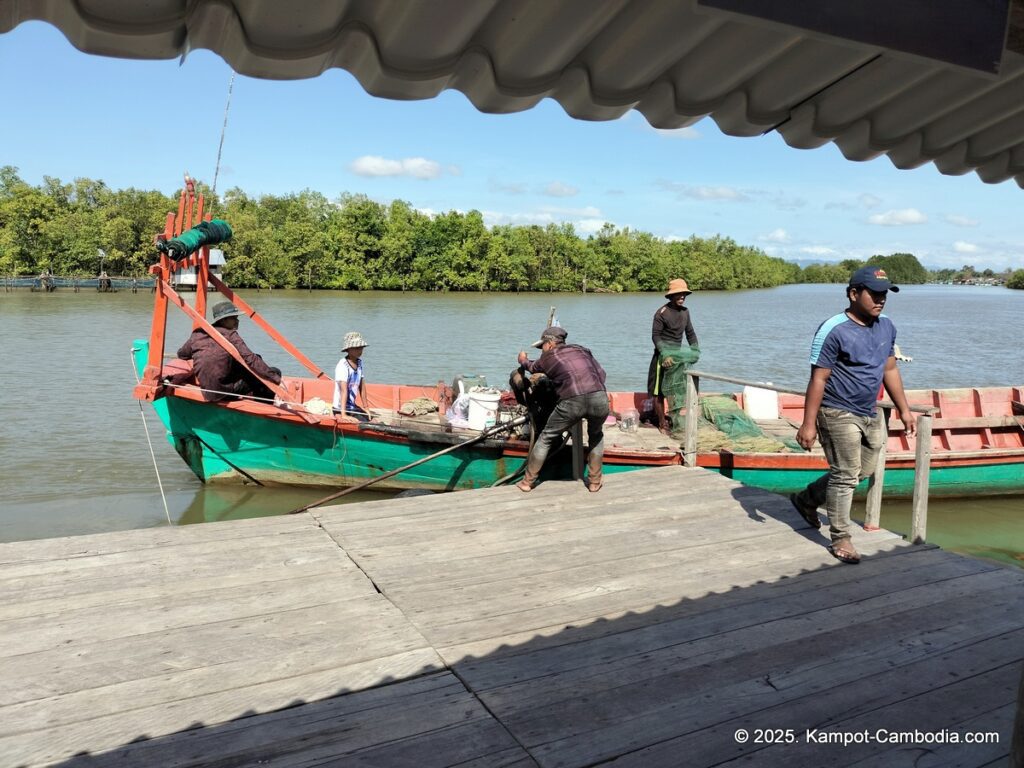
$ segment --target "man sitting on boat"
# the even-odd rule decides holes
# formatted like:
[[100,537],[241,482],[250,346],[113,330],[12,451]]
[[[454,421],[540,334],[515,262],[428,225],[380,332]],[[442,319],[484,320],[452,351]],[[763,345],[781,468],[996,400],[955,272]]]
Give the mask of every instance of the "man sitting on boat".
[[542,350],[542,356],[532,363],[524,350],[519,352],[518,362],[529,373],[544,373],[555,384],[559,400],[529,454],[525,476],[517,485],[522,491],[529,492],[536,483],[541,469],[551,448],[563,433],[585,418],[587,422],[589,452],[587,485],[591,492],[598,492],[602,486],[603,426],[609,414],[608,395],[605,386],[606,373],[587,347],[566,344],[567,330],[553,326],[545,329],[540,340],[532,345]]
[[362,357],[363,351],[368,345],[359,332],[347,332],[343,341],[343,351],[345,355],[336,366],[333,405],[333,412],[343,419],[353,419],[364,422],[369,420],[368,405]]
[[[213,338],[202,328],[197,328],[177,353],[178,358],[193,361],[193,371],[206,401],[214,402],[244,396],[270,399],[275,395],[262,381],[241,365]],[[212,325],[233,345],[252,372],[276,384],[281,383],[281,371],[277,368],[268,366],[259,355],[250,350],[237,331],[239,324],[239,311],[231,301],[221,301],[212,307]]]

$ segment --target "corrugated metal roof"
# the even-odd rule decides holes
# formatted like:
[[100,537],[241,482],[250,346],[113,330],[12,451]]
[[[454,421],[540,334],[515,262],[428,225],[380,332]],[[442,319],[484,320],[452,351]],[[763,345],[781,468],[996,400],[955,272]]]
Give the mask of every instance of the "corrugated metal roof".
[[173,58],[198,47],[216,51],[240,74],[271,79],[309,78],[336,66],[351,72],[371,95],[397,99],[426,99],[446,89],[460,90],[480,111],[509,112],[529,109],[544,98],[556,99],[573,118],[608,121],[636,108],[657,128],[681,128],[709,115],[727,135],[751,136],[775,129],[793,147],[814,148],[833,141],[850,160],[865,160],[884,154],[901,169],[933,162],[943,174],[975,172],[987,183],[1013,178],[1024,188],[1024,56],[1004,50],[998,75],[983,74],[930,59],[713,9],[692,0],[352,0],[345,2],[282,2],[278,0],[87,0],[0,0],[0,33],[30,19],[52,22],[83,52],[131,58]]

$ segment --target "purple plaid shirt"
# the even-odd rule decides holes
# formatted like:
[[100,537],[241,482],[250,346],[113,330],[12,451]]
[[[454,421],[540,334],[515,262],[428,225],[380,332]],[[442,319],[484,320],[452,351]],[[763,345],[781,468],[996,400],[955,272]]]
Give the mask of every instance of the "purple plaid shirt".
[[576,345],[559,344],[541,355],[537,361],[528,361],[523,367],[531,373],[542,373],[552,380],[556,387],[559,398],[564,399],[595,392],[605,391],[606,373],[587,348]]

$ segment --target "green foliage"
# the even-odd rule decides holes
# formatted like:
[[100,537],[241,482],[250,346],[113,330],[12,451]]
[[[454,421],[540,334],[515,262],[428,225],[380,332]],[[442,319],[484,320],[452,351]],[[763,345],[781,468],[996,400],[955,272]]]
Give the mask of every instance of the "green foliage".
[[1013,289],[1024,290],[1024,269],[1013,271],[1007,279],[1006,282],[1006,287]]
[[[238,287],[304,287],[357,290],[520,291],[662,291],[671,278],[685,276],[692,290],[726,290],[769,287],[796,282],[846,283],[851,272],[865,262],[850,258],[838,264],[811,265],[804,269],[722,235],[667,242],[647,233],[606,224],[593,235],[581,238],[570,224],[486,227],[480,211],[423,214],[404,201],[381,203],[359,194],[343,194],[335,202],[309,189],[293,195],[252,197],[236,187],[216,200],[201,182],[196,188],[207,196],[207,210],[231,223],[235,238],[225,245],[227,282]],[[111,274],[141,275],[154,259],[153,236],[163,229],[167,212],[177,210],[177,201],[158,192],[133,189],[111,191],[103,182],[79,178],[68,184],[47,176],[39,187],[26,184],[11,165],[0,167],[0,273],[26,275],[48,269],[63,275],[94,275],[99,268],[97,248],[106,251],[105,269]],[[898,283],[921,283],[931,277],[912,254],[872,257]]]

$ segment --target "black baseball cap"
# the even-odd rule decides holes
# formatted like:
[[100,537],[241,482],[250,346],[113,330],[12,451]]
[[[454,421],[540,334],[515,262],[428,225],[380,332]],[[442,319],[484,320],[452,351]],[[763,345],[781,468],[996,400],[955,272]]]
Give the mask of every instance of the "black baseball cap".
[[851,276],[849,283],[850,287],[862,286],[874,291],[888,291],[899,292],[899,287],[891,283],[887,276],[885,271],[880,267],[872,265],[867,265],[855,271]]

